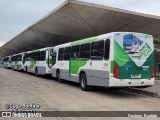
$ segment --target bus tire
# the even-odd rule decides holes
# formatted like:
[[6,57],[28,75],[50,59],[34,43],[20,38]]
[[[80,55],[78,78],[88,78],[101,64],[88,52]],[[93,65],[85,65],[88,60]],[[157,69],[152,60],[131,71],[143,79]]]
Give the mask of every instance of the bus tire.
[[58,82],[63,83],[64,81],[63,79],[62,81],[60,70],[57,70],[56,75],[56,79],[57,77]]
[[88,90],[87,79],[87,78],[85,73],[81,73],[83,74],[80,74],[80,86],[83,91],[87,91]]
[[35,76],[38,77],[39,76],[37,67],[36,66],[35,72]]

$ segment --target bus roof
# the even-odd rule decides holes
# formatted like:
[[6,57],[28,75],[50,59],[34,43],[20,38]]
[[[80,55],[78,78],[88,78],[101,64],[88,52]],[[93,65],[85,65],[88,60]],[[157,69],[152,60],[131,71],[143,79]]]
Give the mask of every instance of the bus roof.
[[142,33],[134,32],[110,32],[112,33],[108,33],[96,36],[83,39],[74,41],[72,42],[67,43],[55,46],[54,48],[58,48],[62,47],[71,46],[72,45],[73,46],[86,43],[93,42],[97,40],[98,38],[98,40],[102,40],[106,39],[115,34],[123,34],[127,33],[134,34],[140,34],[152,36],[152,35]]

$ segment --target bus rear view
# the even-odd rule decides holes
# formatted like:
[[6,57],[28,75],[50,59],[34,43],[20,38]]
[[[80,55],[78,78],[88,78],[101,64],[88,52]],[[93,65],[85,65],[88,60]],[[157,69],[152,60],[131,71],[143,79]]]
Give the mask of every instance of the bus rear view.
[[109,87],[139,87],[143,86],[146,87],[154,85],[155,68],[154,65],[154,52],[153,37],[150,35],[138,33],[127,33],[124,32],[120,33],[114,33],[113,40],[114,40],[113,53],[114,55],[113,60],[111,63],[111,76],[109,82]]

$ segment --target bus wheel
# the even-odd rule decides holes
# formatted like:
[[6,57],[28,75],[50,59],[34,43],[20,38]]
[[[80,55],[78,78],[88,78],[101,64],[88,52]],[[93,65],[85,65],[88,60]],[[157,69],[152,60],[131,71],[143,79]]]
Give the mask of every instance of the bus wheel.
[[83,73],[80,75],[80,86],[83,91],[87,91],[88,90],[87,79],[86,75]]
[[56,74],[57,80],[61,83],[65,82],[64,81],[64,80],[61,79],[61,74],[59,70],[57,70]]
[[39,76],[37,67],[35,70],[35,76],[38,77]]

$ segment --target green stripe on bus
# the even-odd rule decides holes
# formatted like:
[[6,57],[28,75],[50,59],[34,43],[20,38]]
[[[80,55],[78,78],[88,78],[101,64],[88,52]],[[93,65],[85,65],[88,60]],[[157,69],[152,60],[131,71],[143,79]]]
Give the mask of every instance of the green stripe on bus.
[[30,52],[33,52],[31,53],[40,52],[39,48],[38,50],[34,50]]
[[[124,66],[130,59],[132,61],[129,56],[124,50],[125,49],[122,49],[120,45],[115,41],[117,40],[114,40],[114,49],[115,47],[114,55],[114,59],[116,63],[120,66]],[[123,61],[122,59],[123,57]]]
[[30,68],[34,68],[35,64],[36,66],[37,61],[30,61]]
[[80,68],[81,67],[86,65],[87,61],[85,60],[70,60],[69,64],[70,62],[70,70],[69,70],[71,74],[76,74],[77,75]]

